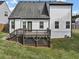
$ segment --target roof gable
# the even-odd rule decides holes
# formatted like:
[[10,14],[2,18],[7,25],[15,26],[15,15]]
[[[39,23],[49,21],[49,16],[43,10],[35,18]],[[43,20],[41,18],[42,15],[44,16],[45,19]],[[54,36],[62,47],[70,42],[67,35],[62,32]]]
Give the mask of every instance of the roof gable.
[[49,16],[48,7],[47,9],[47,4],[45,2],[42,12],[42,14],[45,15]]

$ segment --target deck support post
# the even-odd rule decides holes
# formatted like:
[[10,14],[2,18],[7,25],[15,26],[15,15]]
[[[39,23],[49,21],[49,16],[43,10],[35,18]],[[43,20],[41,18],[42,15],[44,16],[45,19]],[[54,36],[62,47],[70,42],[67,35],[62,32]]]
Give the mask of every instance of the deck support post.
[[38,47],[38,38],[36,37],[35,43],[35,47]]
[[35,42],[35,47],[39,46],[38,45],[38,42],[36,40]]
[[23,46],[25,44],[24,41],[24,29],[23,32]]
[[23,36],[23,46],[24,44],[24,34]]
[[17,39],[16,41],[18,45],[18,36],[18,34],[16,39]]
[[35,47],[38,47],[38,39],[36,37],[35,43]]
[[47,39],[49,39],[48,42],[48,47],[52,47],[51,46],[50,38]]

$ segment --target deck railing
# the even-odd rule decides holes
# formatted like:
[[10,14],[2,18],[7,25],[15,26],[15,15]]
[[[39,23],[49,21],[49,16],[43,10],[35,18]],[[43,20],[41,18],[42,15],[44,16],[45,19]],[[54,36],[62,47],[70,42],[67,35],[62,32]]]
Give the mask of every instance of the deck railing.
[[32,36],[37,36],[35,35],[42,36],[50,36],[50,30],[49,29],[45,30],[30,30],[22,29],[18,29],[16,30],[11,33],[10,32],[10,37],[13,36],[17,35],[21,35]]

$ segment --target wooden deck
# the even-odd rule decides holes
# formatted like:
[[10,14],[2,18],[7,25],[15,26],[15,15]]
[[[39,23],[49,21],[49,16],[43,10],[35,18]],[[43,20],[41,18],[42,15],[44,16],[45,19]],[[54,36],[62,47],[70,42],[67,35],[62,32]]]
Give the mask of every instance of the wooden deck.
[[34,37],[38,36],[39,37],[44,37],[48,36],[48,33],[46,32],[26,32],[25,31],[24,36],[29,36]]
[[35,36],[41,37],[45,37],[49,36],[50,33],[46,30],[33,30],[31,31],[19,29],[20,30],[17,30],[13,33],[16,35],[23,35],[27,37],[27,36],[30,37],[37,37]]
[[[32,45],[30,44],[37,46],[42,45],[46,45],[50,46],[50,32],[46,30],[34,30],[30,31],[21,29],[17,29],[19,30],[16,30],[10,34],[10,38],[11,37],[15,36],[16,37],[16,41],[19,42],[21,42],[23,44]],[[29,40],[29,38],[30,38],[30,39]]]

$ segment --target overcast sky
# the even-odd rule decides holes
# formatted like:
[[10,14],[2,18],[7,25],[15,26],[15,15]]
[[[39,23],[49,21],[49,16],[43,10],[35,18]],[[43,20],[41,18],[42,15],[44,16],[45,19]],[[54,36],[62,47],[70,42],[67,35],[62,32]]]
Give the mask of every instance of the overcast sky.
[[[69,2],[73,3],[73,13],[76,14],[74,13],[79,13],[79,0],[56,0],[58,1],[62,1]],[[12,10],[13,10],[18,2],[19,0],[5,0],[7,3],[11,11]],[[38,0],[25,0],[28,1],[40,1]],[[53,1],[51,0],[39,0],[42,1]],[[24,0],[21,0],[22,1]]]

